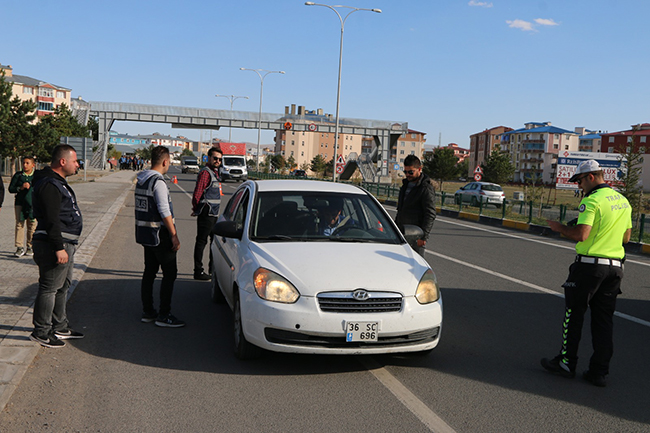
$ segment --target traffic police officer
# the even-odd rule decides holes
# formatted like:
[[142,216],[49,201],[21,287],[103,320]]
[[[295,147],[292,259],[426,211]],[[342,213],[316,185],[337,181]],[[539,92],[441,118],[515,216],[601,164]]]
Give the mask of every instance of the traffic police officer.
[[[221,186],[218,172],[222,159],[222,150],[218,144],[208,150],[208,161],[206,166],[198,174],[192,199],[192,203],[193,209],[192,216],[197,216],[197,233],[195,241],[194,256],[194,279],[199,280],[209,280],[212,278],[204,271],[203,264],[203,256],[204,250],[209,238],[211,244],[213,237],[211,231],[218,218],[221,199]],[[213,259],[209,250],[209,263],[208,270],[211,271]]]
[[[143,309],[141,321],[146,323],[154,321],[156,326],[176,328],[184,326],[185,322],[181,321],[171,314],[171,302],[174,283],[177,276],[177,251],[181,247],[173,217],[173,208],[168,189],[163,176],[168,172],[171,160],[169,150],[164,146],[157,146],[152,151],[151,162],[152,166],[150,170],[146,170],[138,174],[135,195],[136,242],[144,245],[144,262],[145,266],[141,284],[141,294]],[[154,308],[153,301],[153,286],[159,267],[162,271],[163,275],[160,292],[160,307],[158,313]]]
[[583,378],[597,386],[606,387],[605,377],[609,372],[609,366],[613,351],[613,318],[617,295],[621,293],[620,287],[623,276],[623,264],[625,257],[624,244],[630,240],[632,226],[630,205],[627,199],[604,183],[603,171],[596,160],[588,160],[581,163],[569,181],[576,182],[586,195],[580,204],[576,225],[564,225],[555,221],[548,221],[550,228],[570,239],[577,241],[575,262],[570,266],[569,276],[564,284],[566,310],[563,325],[563,336],[560,354],[553,359],[543,358],[540,363],[548,371],[570,378],[575,376],[578,349],[586,309],[591,306],[591,323],[593,351],[588,370],[584,372]]

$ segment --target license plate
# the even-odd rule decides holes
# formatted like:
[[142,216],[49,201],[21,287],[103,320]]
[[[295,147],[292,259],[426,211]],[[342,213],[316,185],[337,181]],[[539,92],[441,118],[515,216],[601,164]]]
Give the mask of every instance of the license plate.
[[348,321],[346,324],[346,342],[378,342],[378,322],[364,322]]

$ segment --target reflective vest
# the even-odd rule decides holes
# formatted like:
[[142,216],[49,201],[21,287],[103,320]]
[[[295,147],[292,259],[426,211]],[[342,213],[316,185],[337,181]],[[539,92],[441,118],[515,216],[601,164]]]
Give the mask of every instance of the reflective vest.
[[[145,246],[158,246],[160,243],[160,229],[164,226],[154,196],[154,187],[157,181],[164,181],[163,178],[157,175],[151,175],[143,184],[137,183],[134,195],[135,199],[135,226],[136,242]],[[173,208],[169,192],[167,195],[171,212],[173,217]]]
[[207,204],[209,207],[208,215],[216,218],[219,214],[221,195],[221,185],[219,180],[211,168],[206,167],[201,170],[206,171],[210,174],[210,182],[204,191],[199,202],[203,205],[202,208]]
[[[77,204],[76,197],[73,191],[66,182],[54,177],[47,177],[39,180],[34,186],[34,193],[38,194],[39,190],[47,183],[54,185],[59,191],[61,195],[61,205],[59,215],[59,219],[61,223],[61,235],[64,242],[77,245],[82,231],[83,223],[82,216]],[[35,201],[33,216],[39,221],[33,236],[37,239],[47,238],[47,231],[41,227],[41,211],[38,201]]]

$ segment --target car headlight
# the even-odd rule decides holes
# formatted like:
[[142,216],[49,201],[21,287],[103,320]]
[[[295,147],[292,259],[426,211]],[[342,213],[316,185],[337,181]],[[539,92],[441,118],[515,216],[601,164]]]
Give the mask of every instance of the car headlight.
[[417,289],[415,297],[420,304],[426,304],[434,302],[438,300],[440,296],[439,289],[437,283],[436,277],[432,270],[428,269],[425,273],[420,280]]
[[261,298],[272,302],[293,303],[297,301],[300,295],[296,288],[291,283],[281,276],[269,270],[262,268],[258,268],[254,274],[254,286],[257,293]]

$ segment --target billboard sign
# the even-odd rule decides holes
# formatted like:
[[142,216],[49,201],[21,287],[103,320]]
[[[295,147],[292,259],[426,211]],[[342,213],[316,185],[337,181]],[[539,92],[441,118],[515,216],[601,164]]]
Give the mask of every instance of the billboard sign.
[[581,162],[592,159],[597,161],[602,168],[604,173],[604,181],[610,185],[615,186],[620,184],[620,179],[624,176],[625,164],[621,160],[621,155],[612,153],[578,152],[561,151],[558,156],[556,182],[556,189],[578,189],[577,183],[570,183],[569,180],[573,175]]

